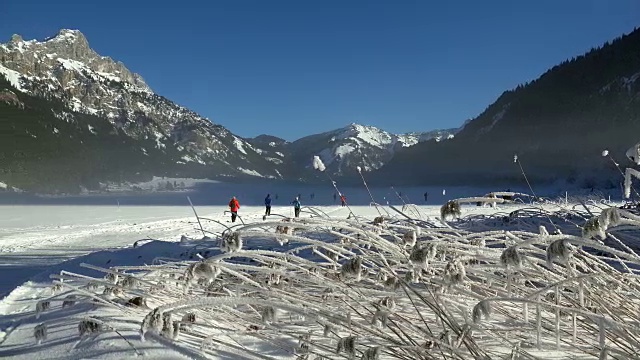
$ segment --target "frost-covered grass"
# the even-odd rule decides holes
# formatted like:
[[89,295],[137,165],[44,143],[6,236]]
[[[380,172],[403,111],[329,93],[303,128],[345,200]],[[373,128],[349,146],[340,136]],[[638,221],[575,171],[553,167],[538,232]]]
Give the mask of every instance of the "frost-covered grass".
[[[482,215],[468,215],[463,203],[455,221],[445,222],[425,215],[418,206],[406,205],[401,209],[385,206],[378,209],[383,216],[363,216],[350,209],[349,216],[328,217],[322,209],[307,208],[300,219],[274,216],[225,229],[213,221],[201,218],[207,237],[201,240],[182,239],[189,250],[160,258],[142,266],[81,265],[86,271],[63,271],[52,275],[55,295],[40,300],[34,309],[44,320],[48,312],[79,308],[86,316],[70,315],[67,322],[75,324],[81,337],[109,334],[137,331],[138,337],[122,336],[130,347],[128,356],[144,353],[143,347],[151,343],[191,358],[414,359],[449,358],[635,358],[640,347],[639,314],[638,247],[640,218],[632,212],[602,205],[574,205],[558,203],[551,211],[541,206],[499,207]],[[46,345],[51,336],[46,319],[33,329],[33,341]],[[489,198],[472,198],[476,201],[495,202]]]

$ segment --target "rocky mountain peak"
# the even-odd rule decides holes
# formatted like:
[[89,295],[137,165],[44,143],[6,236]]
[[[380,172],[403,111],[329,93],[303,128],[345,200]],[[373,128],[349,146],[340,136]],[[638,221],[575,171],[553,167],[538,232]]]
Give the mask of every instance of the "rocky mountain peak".
[[81,61],[92,60],[100,56],[96,52],[91,49],[85,36],[78,30],[61,29],[55,37],[47,39],[44,43],[44,47],[53,53],[67,57],[74,60]]
[[66,29],[60,29],[56,36],[46,39],[45,42],[59,42],[74,43],[76,42],[88,45],[88,41],[82,32],[78,30]]
[[[125,136],[151,157],[153,153],[164,153],[166,157],[158,166],[163,169],[187,168],[201,174],[209,171],[217,176],[250,176],[276,178],[280,176],[271,163],[260,156],[259,149],[255,149],[247,141],[232,134],[226,129],[152,91],[146,84],[141,76],[132,72],[121,62],[99,54],[91,48],[85,36],[78,30],[62,29],[55,36],[42,40],[25,40],[19,35],[14,35],[8,43],[0,43],[0,79],[18,91],[33,97],[62,102],[73,112],[91,115],[105,122],[111,130],[98,131],[96,136],[109,136],[114,133]],[[20,106],[11,94],[5,93],[0,100],[4,103]],[[65,111],[61,115],[58,111],[55,118],[67,120],[75,116]],[[78,134],[68,134],[71,140]]]
[[15,44],[19,43],[24,41],[21,35],[17,34],[13,34],[11,38],[10,43]]
[[[84,70],[95,73],[95,77],[102,77],[108,80],[114,80],[127,83],[142,91],[152,92],[141,76],[128,70],[123,63],[114,60],[109,57],[100,55],[91,48],[87,39],[80,30],[61,29],[56,36],[48,38],[42,41],[34,40],[25,41],[19,34],[13,35],[10,41],[4,44],[0,43],[0,62],[6,67],[28,76],[38,76],[53,74],[57,78],[58,82],[66,84],[74,79],[81,82],[77,75],[71,76],[63,69],[72,70],[80,73]],[[64,74],[64,78],[59,78]]]

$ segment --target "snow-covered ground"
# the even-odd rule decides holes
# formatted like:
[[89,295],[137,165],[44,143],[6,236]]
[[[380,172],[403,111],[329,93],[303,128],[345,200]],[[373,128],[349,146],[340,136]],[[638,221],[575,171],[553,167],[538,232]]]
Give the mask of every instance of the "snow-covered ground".
[[[420,347],[440,349],[435,357],[461,358],[475,347],[442,332],[441,343],[428,337],[406,342],[382,333],[386,327],[416,335],[421,326],[401,321],[420,321],[414,310],[419,308],[431,327],[442,330],[444,322],[459,321],[459,326],[471,326],[479,293],[487,298],[518,294],[528,288],[514,279],[513,290],[497,289],[507,283],[498,276],[492,284],[477,280],[483,274],[499,275],[500,253],[515,239],[532,242],[541,223],[547,222],[549,233],[560,220],[531,215],[530,204],[499,205],[497,209],[463,204],[461,216],[465,221],[453,223],[457,231],[436,219],[440,216],[440,205],[396,206],[405,216],[386,206],[381,210],[365,205],[346,207],[331,204],[332,198],[326,194],[328,204],[305,209],[293,235],[273,233],[276,221],[292,215],[291,207],[275,203],[270,218],[263,220],[263,206],[242,206],[240,213],[243,222],[265,228],[243,228],[243,247],[238,253],[254,260],[247,262],[224,262],[223,285],[213,291],[220,300],[244,292],[247,305],[237,305],[238,311],[220,308],[213,298],[198,294],[195,278],[191,288],[180,288],[189,265],[197,264],[199,257],[221,256],[218,241],[204,237],[190,206],[64,205],[0,205],[0,294],[5,297],[0,302],[0,358],[23,359],[119,359],[140,356],[156,359],[195,358],[296,358],[308,351],[312,358],[319,353],[342,359],[350,353],[349,334],[356,335],[354,357],[375,359],[374,352],[379,350],[379,358],[410,357],[411,349],[398,353],[389,343],[405,349],[413,341]],[[429,260],[435,269],[466,265],[463,283],[447,285],[460,297],[450,299],[451,314],[438,320],[424,309],[403,300],[405,287],[375,288],[377,252],[398,262],[409,248],[425,241],[452,242],[439,260]],[[511,303],[494,310],[496,322],[474,325],[473,341],[491,356],[508,356],[516,346],[528,355],[543,358],[588,358],[598,355],[597,326],[578,316],[577,336],[590,337],[587,327],[594,326],[594,338],[571,341],[571,319],[562,318],[562,347],[557,351],[553,328],[545,319],[540,351],[535,345],[536,307],[531,305],[527,320],[512,318],[508,312],[518,307]],[[178,341],[151,323],[143,327],[143,319],[153,308],[184,299],[213,302],[194,309],[197,322],[183,329]],[[267,286],[251,283],[230,285],[230,277],[244,273],[260,282],[265,275],[250,269],[261,256],[269,256],[276,269],[282,266],[270,250],[287,253],[288,261],[301,269],[312,266],[286,280],[293,288],[278,283],[287,273],[267,273]],[[364,258],[362,280],[346,280],[350,272],[336,267],[339,277],[312,275],[333,267],[311,250],[324,249],[321,243],[306,248],[305,242],[321,241],[340,248],[340,264],[358,252]],[[301,293],[320,291],[335,280],[332,297],[322,299],[333,312],[342,305],[351,318],[340,330],[340,314],[318,316],[312,302],[304,306],[307,315],[296,313],[289,303]],[[207,236],[215,239],[231,224],[225,206],[195,206]],[[374,316],[361,313],[373,298],[382,298],[397,297],[397,309],[383,314],[385,325],[370,326],[363,320]],[[360,226],[368,227],[381,212],[386,219],[382,235],[392,242],[358,245],[361,237],[347,234]],[[404,278],[425,296],[440,282],[438,270],[410,280],[412,265],[391,264]],[[628,330],[630,339],[611,344],[611,338],[619,333],[611,331],[605,339],[612,355],[622,359],[621,343],[636,350],[635,330]],[[471,262],[448,257],[456,251],[467,257],[477,257],[497,268],[491,272],[474,269]],[[123,276],[113,284],[105,272],[114,267],[135,275],[137,285],[123,285]],[[327,324],[328,340],[315,340],[323,332],[309,334],[308,347],[300,336],[315,322]],[[532,212],[548,211],[586,212],[580,204],[537,206]],[[577,216],[559,225],[565,234],[579,235],[584,219]],[[539,250],[524,248],[530,259],[523,261],[523,274],[540,272],[532,259]],[[100,331],[79,335],[79,327],[88,317]],[[401,239],[416,226],[422,227],[417,243]],[[127,306],[126,302],[136,296],[144,296],[147,307]],[[364,308],[354,308],[350,300],[330,300],[344,296],[365,296],[356,302]],[[54,290],[50,274],[62,275],[64,285]],[[628,297],[628,313],[637,307],[638,294]],[[549,269],[546,281],[555,282],[562,271]],[[350,241],[341,244],[334,241],[339,228]],[[285,306],[275,311],[268,306],[270,300]],[[246,322],[252,311],[258,315],[256,323]],[[483,245],[475,244],[474,233],[481,233]],[[76,296],[77,303],[63,303],[68,295]],[[270,294],[251,300],[257,290]],[[345,342],[339,356],[335,351],[342,338]],[[542,314],[549,317],[554,311],[543,306]],[[629,266],[638,261],[635,255],[629,255]],[[453,314],[466,305],[465,316]],[[36,334],[46,328],[46,339]],[[472,251],[467,243],[484,249]],[[515,333],[520,342],[507,338]],[[565,297],[571,289],[559,289]],[[140,336],[141,328],[146,332],[144,342]],[[598,212],[598,206],[590,206],[591,211]],[[386,325],[387,317],[396,325]],[[391,245],[398,241],[406,246]],[[505,236],[504,229],[514,233]],[[287,320],[274,320],[286,316]]]

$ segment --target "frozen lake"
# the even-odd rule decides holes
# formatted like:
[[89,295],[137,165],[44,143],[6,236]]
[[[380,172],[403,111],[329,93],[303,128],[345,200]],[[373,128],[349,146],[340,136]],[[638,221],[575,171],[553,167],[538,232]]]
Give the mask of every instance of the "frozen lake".
[[[270,193],[274,204],[287,205],[296,195],[301,195],[301,200],[304,205],[331,205],[339,203],[333,196],[336,192],[329,182],[327,185],[315,185],[270,183],[249,184],[215,183],[199,183],[192,190],[181,192],[168,192],[130,193],[69,196],[39,196],[20,194],[0,193],[0,204],[75,205],[126,205],[163,206],[176,205],[181,206],[187,204],[186,195],[190,196],[194,205],[209,206],[226,205],[232,196],[236,196],[243,205],[262,205],[265,194]],[[369,189],[377,203],[403,204],[403,202],[424,205],[440,205],[448,200],[467,196],[482,195],[492,191],[503,191],[507,188],[475,187],[440,187],[427,186],[423,187],[373,187]],[[371,201],[369,194],[364,186],[344,187],[338,184],[338,188],[347,198],[351,205],[368,205]],[[508,190],[529,193],[525,186],[514,186]],[[542,193],[556,195],[557,190],[545,189]],[[428,193],[428,202],[424,198],[424,192]]]

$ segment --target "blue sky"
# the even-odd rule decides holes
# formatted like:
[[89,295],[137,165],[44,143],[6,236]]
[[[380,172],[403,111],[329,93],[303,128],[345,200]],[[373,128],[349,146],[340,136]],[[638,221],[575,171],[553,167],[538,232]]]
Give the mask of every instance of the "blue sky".
[[98,53],[120,60],[133,71],[142,75],[154,91],[225,126],[238,135],[249,137],[264,133],[278,135],[288,140],[344,126],[352,122],[377,126],[395,133],[454,127],[477,115],[504,91],[535,78],[554,65],[630,31],[640,24],[640,0],[543,0],[443,1],[269,0],[181,1],[175,2],[120,0],[105,2],[77,1],[21,0],[4,2],[0,8],[0,38],[5,43],[15,32],[27,39],[42,39],[55,34],[61,28],[80,29]]

